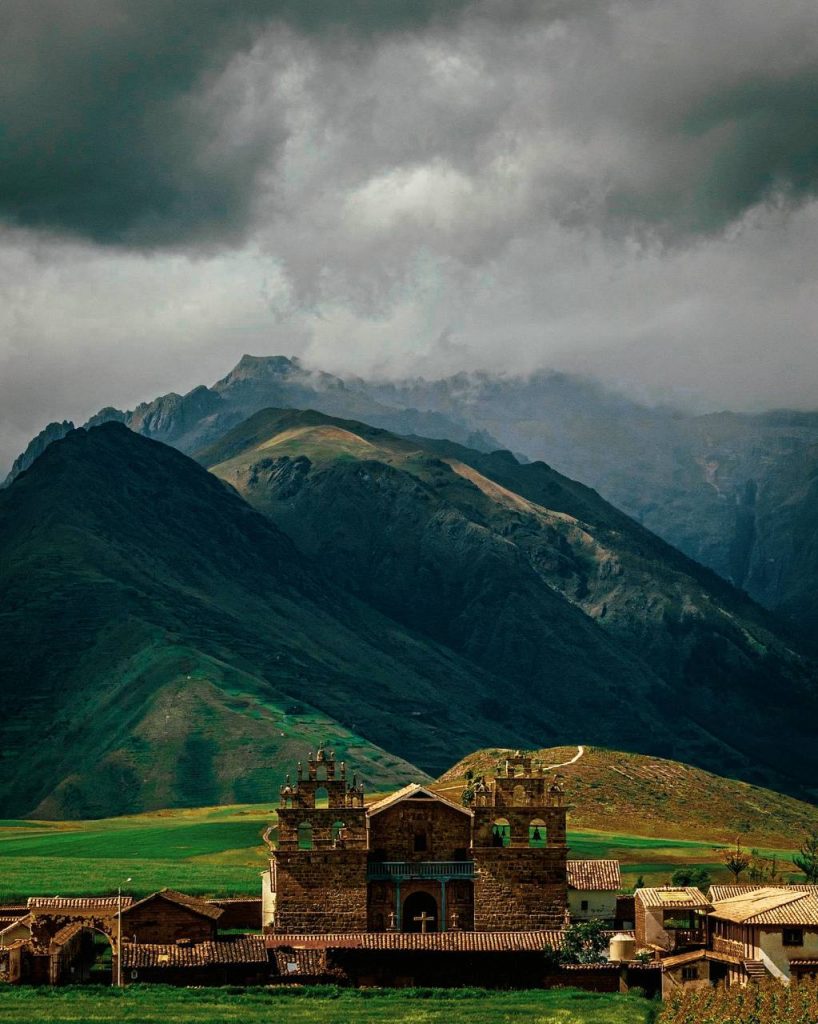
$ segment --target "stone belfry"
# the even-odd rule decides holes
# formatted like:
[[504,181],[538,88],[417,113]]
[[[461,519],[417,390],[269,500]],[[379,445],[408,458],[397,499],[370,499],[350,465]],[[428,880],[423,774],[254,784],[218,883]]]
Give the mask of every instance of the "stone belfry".
[[288,776],[280,791],[277,844],[271,855],[270,881],[274,907],[274,930],[280,932],[365,931],[367,924],[367,832],[363,785],[355,775],[348,781],[345,762],[336,762],[335,754],[322,746],[303,763],[298,764],[295,782]]
[[500,764],[495,778],[489,782],[477,780],[472,789],[473,829],[473,855],[475,866],[475,930],[490,930],[561,927],[567,907],[567,882],[566,807],[562,785],[558,778],[547,775],[545,769],[529,755],[518,751]]
[[290,808],[299,809],[317,809],[317,794],[326,795],[328,809],[352,808],[364,808],[364,787],[354,774],[350,784],[347,783],[345,762],[340,762],[337,766],[334,752],[326,750],[322,744],[314,755],[309,753],[305,773],[303,763],[298,761],[295,786],[291,781],[291,776],[287,774],[285,783],[280,790],[280,805],[282,809]]

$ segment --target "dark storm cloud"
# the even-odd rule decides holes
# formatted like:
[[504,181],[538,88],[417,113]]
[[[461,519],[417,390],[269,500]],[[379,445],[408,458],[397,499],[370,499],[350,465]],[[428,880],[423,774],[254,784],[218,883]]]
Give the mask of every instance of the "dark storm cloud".
[[6,0],[0,7],[0,218],[11,224],[83,237],[99,243],[149,247],[238,238],[248,226],[258,173],[273,158],[287,136],[281,115],[260,123],[241,123],[241,83],[219,88],[219,75],[233,56],[249,49],[266,26],[290,26],[299,33],[346,32],[364,40],[385,32],[413,29],[456,12],[462,3],[429,0],[140,0]]

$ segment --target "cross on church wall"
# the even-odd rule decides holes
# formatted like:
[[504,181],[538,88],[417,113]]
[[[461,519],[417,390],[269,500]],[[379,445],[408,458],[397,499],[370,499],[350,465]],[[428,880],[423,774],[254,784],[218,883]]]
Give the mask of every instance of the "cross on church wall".
[[421,914],[417,915],[413,918],[413,921],[420,923],[420,929],[422,934],[426,934],[428,930],[428,924],[434,921],[434,916],[430,915],[424,910]]

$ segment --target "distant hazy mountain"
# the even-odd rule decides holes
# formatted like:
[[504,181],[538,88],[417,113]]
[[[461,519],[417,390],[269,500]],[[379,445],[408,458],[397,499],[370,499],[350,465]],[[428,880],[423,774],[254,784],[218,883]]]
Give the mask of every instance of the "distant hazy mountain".
[[[665,754],[757,779],[766,771],[788,775],[792,757],[814,758],[814,726],[804,718],[806,707],[818,711],[817,667],[796,652],[767,613],[711,572],[682,555],[587,489],[540,463],[520,465],[509,452],[484,453],[449,442],[400,437],[366,425],[309,412],[269,410],[257,414],[196,456],[279,526],[336,581],[385,614],[503,678],[505,686],[498,698],[480,709],[500,723],[514,706],[510,684],[523,685],[530,714],[544,718],[536,727],[574,738],[590,728],[593,740]],[[812,778],[804,760],[794,776]],[[789,738],[782,757],[781,736]]]
[[[818,616],[818,554],[818,521],[812,500],[813,446],[818,445],[818,413],[779,412],[751,415],[728,413],[692,417],[668,408],[649,408],[581,377],[545,372],[522,378],[462,373],[442,380],[385,382],[341,378],[305,368],[295,358],[244,356],[236,367],[212,388],[200,387],[184,396],[169,394],[128,412],[105,407],[86,426],[117,419],[143,435],[169,443],[188,453],[214,441],[261,408],[313,408],[331,415],[352,418],[399,433],[444,438],[484,451],[506,448],[529,459],[541,459],[568,476],[582,481],[664,539],[734,584],[811,635]],[[50,440],[64,435],[71,423],[51,424],[17,460],[8,480],[32,462]]]

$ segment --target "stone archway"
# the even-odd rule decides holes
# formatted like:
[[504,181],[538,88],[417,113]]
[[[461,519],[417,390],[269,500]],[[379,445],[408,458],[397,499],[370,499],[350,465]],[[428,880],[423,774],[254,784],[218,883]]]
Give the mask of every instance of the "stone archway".
[[407,932],[435,932],[439,930],[439,913],[438,902],[434,895],[425,891],[416,891],[407,896],[403,904],[402,913],[402,931]]
[[61,907],[55,911],[30,908],[31,919],[31,941],[34,949],[49,953],[49,980],[51,984],[61,984],[71,980],[70,966],[78,955],[82,959],[83,944],[87,944],[90,935],[92,944],[96,941],[95,936],[104,939],[111,948],[111,984],[114,980],[118,952],[117,935],[117,912],[103,913]]

